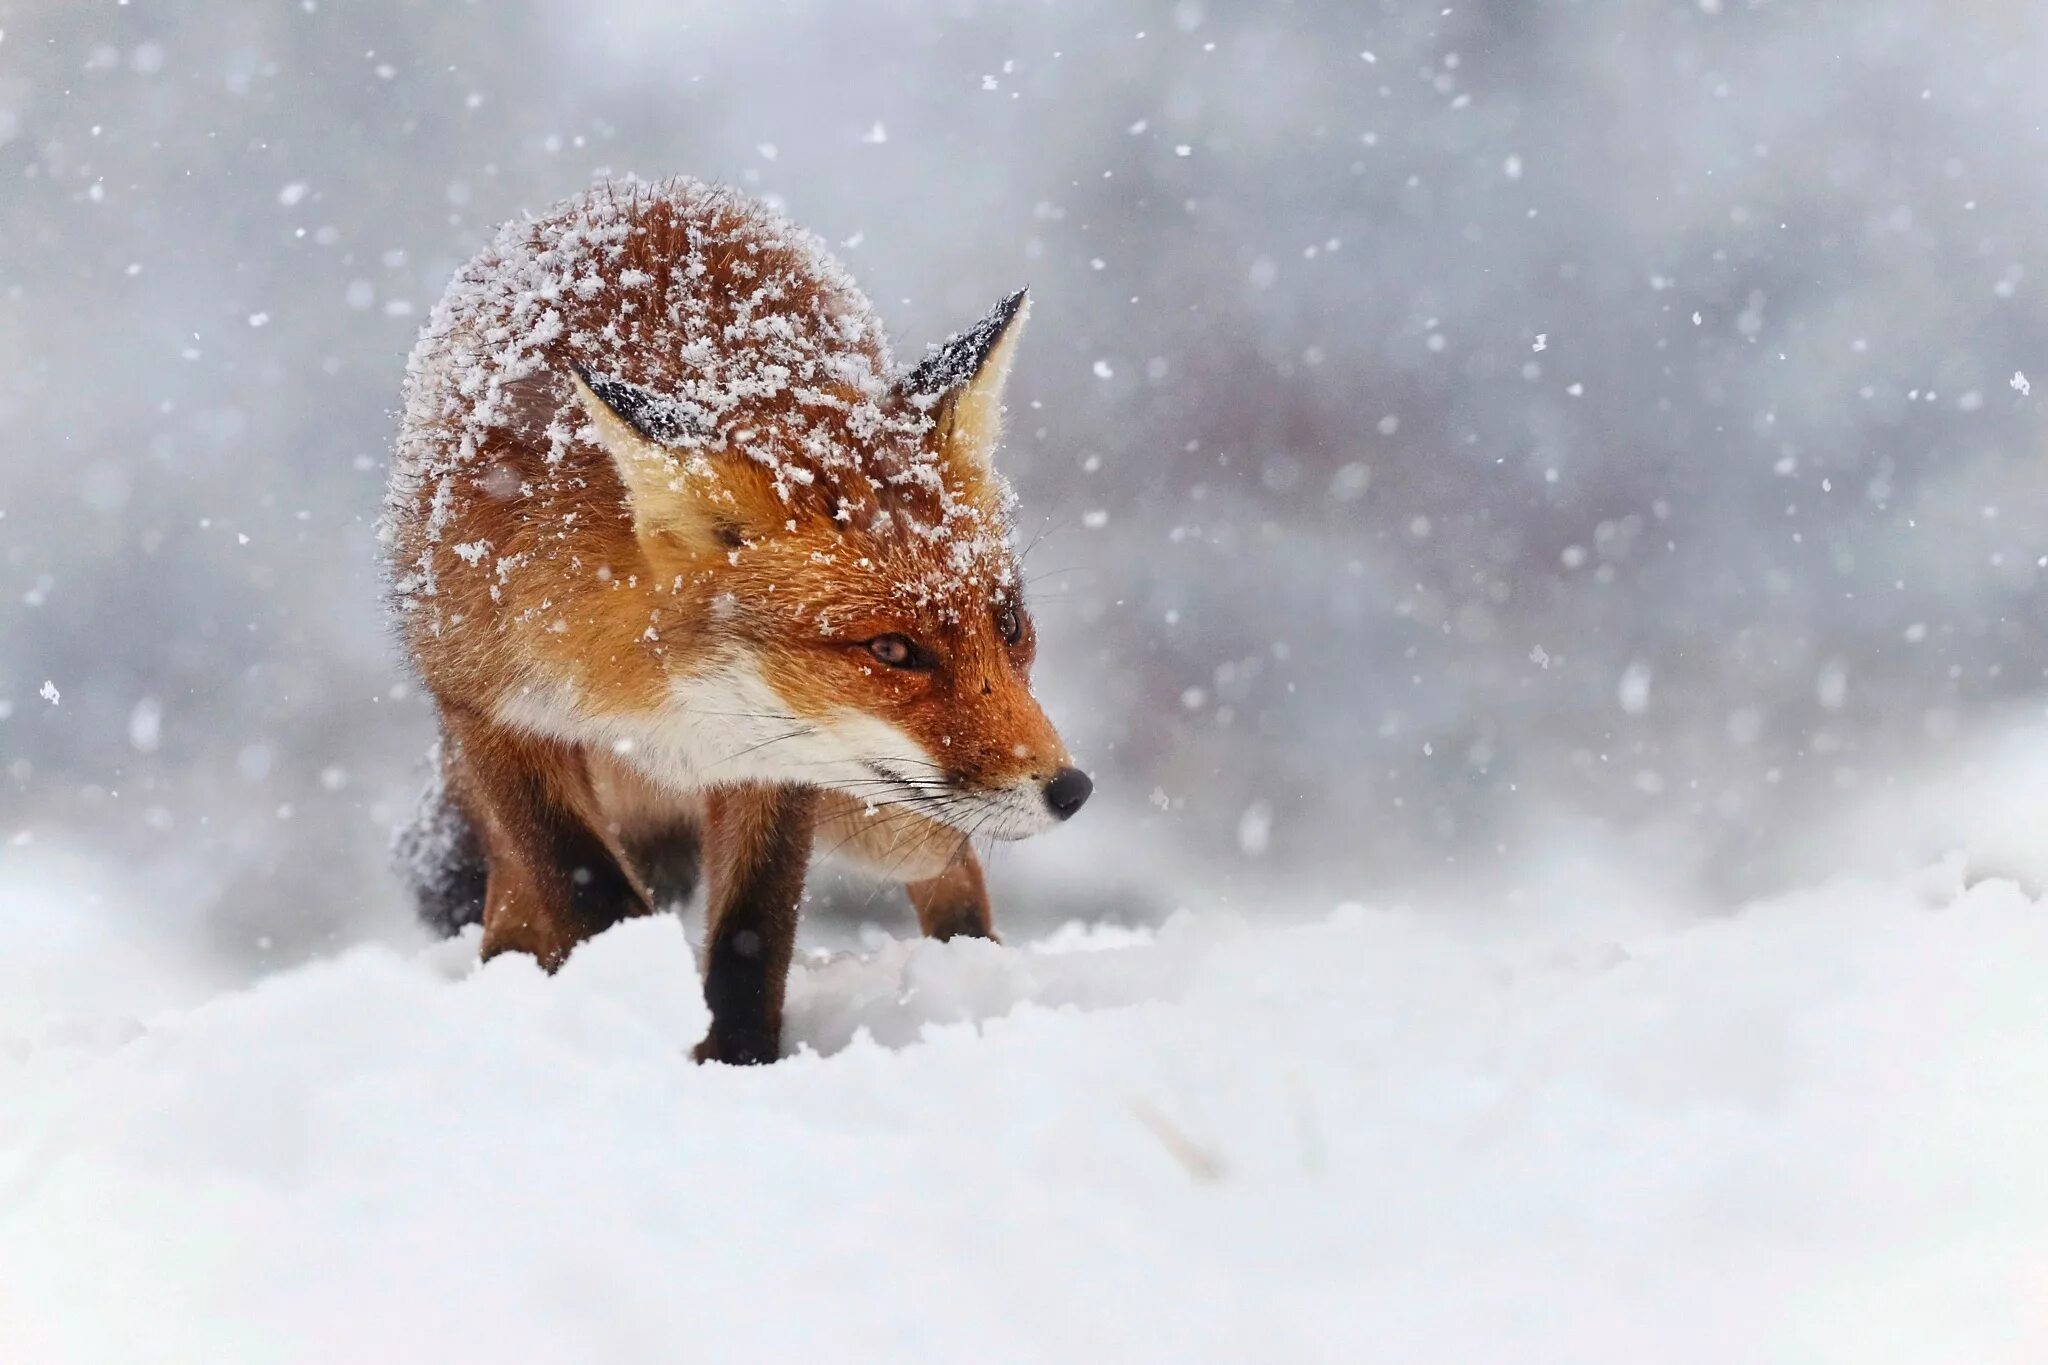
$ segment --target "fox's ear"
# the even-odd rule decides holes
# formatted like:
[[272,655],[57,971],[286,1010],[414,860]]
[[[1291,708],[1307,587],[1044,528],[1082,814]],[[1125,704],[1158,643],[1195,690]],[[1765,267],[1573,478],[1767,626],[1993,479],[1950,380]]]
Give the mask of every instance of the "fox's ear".
[[[579,394],[587,411],[602,429],[608,424],[622,424],[642,441],[663,448],[691,447],[715,438],[715,427],[699,407],[685,399],[662,395],[644,387],[577,367],[574,372]],[[609,447],[611,432],[605,432]]]
[[1028,290],[1020,290],[1000,301],[993,310],[974,326],[948,339],[907,375],[899,386],[906,401],[931,414],[943,459],[971,484],[986,481],[993,475],[993,456],[1001,434],[1004,388],[1029,310]]
[[746,535],[741,496],[728,484],[718,463],[704,452],[716,438],[710,422],[696,406],[613,377],[596,375],[579,367],[572,372],[577,396],[620,476],[640,540],[660,539],[699,553],[722,553],[743,543]]

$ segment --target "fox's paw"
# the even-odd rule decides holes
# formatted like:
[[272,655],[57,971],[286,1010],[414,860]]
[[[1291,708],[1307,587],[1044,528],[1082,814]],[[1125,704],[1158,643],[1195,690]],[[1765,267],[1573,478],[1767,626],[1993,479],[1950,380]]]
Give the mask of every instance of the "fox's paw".
[[965,911],[955,915],[932,918],[925,928],[925,936],[942,942],[958,938],[978,938],[1000,943],[999,937],[990,925],[985,915],[976,911]]
[[721,1028],[714,1024],[710,1032],[692,1051],[693,1060],[699,1063],[714,1062],[730,1065],[761,1065],[775,1062],[779,1056],[779,1039],[765,1030]]

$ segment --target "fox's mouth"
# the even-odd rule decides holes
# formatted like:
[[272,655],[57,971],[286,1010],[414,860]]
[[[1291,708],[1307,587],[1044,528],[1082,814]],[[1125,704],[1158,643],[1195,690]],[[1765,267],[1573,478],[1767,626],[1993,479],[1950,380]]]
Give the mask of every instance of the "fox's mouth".
[[870,806],[897,805],[973,837],[980,834],[1001,841],[1020,840],[1045,831],[1051,826],[1040,804],[1013,788],[982,789],[968,786],[958,775],[934,765],[930,775],[920,776],[903,772],[891,763],[865,759],[862,766],[895,790],[884,798],[866,794]]

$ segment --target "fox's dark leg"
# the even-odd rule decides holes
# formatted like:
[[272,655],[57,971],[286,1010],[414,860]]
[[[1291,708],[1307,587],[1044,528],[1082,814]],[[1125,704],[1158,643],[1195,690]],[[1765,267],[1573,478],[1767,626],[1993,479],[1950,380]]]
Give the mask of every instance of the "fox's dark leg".
[[647,897],[607,838],[598,833],[588,773],[582,754],[573,746],[527,736],[469,713],[444,711],[444,726],[469,813],[477,822],[488,862],[482,953],[486,959],[510,950],[533,954],[548,971],[557,969],[576,945],[627,917],[649,913]]
[[663,911],[686,906],[700,881],[702,834],[696,819],[679,817],[656,828],[636,831],[622,840],[633,867],[648,890],[652,904]]
[[779,1054],[783,999],[796,935],[800,899],[812,841],[816,793],[806,788],[753,786],[717,790],[707,795],[703,864],[708,880],[704,978],[705,999],[711,1015],[710,1031],[694,1052],[697,1060],[745,1064],[772,1062]]
[[626,865],[657,911],[679,909],[690,901],[701,879],[702,797],[684,797],[656,783],[610,754],[586,751],[586,763],[597,808],[605,821],[601,829],[623,853]]
[[951,863],[938,875],[906,884],[907,893],[916,912],[920,929],[927,936],[942,940],[958,936],[996,939],[989,902],[979,861],[971,846],[963,840]]

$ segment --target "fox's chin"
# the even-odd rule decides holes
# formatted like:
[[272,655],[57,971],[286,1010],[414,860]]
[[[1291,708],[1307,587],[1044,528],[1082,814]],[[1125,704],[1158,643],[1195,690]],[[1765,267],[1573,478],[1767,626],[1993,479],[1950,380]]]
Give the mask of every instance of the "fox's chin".
[[966,805],[951,807],[943,818],[945,823],[970,835],[1005,842],[1019,841],[1050,831],[1058,822],[1039,801],[1021,797],[1013,788],[971,794]]

